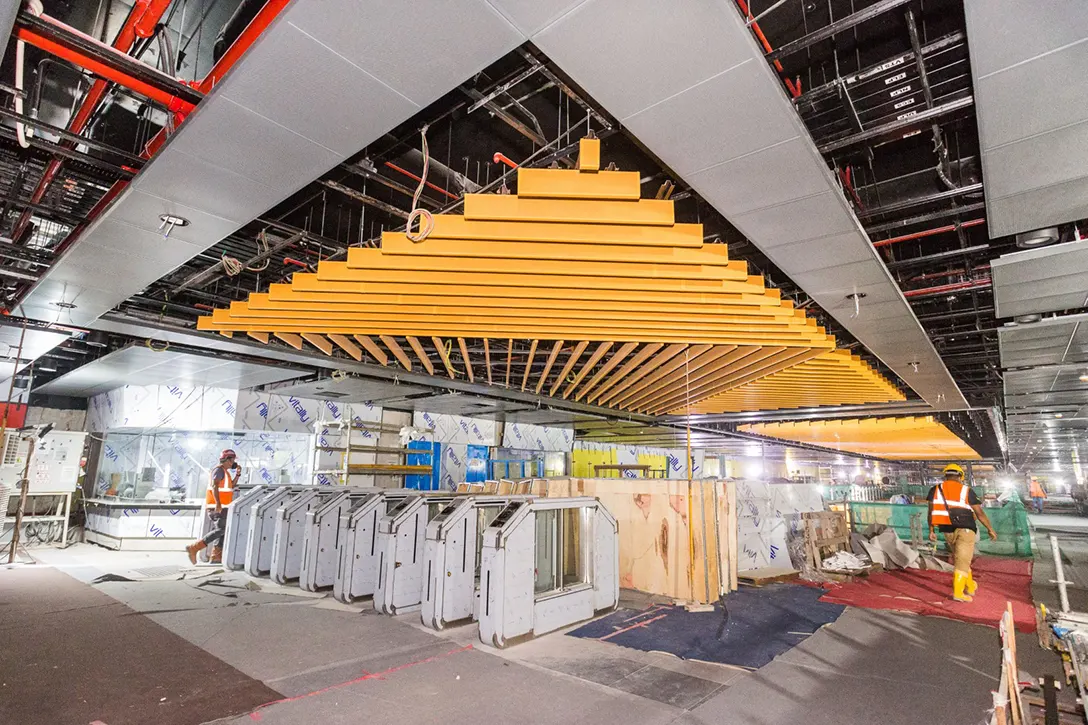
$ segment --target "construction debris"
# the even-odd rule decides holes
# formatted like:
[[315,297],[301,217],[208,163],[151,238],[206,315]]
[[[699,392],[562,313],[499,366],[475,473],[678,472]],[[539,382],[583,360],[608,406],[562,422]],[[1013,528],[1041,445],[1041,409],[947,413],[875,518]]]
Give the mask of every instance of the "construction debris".
[[868,569],[870,565],[869,561],[847,551],[840,551],[822,561],[822,569],[826,571],[847,572],[858,572]]

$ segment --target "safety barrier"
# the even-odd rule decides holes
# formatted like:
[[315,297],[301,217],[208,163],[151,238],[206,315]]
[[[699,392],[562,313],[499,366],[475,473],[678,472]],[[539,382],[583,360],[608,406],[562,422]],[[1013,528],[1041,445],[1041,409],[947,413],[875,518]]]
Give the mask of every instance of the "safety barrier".
[[[1032,552],[1030,532],[1025,508],[1018,500],[1012,500],[998,508],[984,508],[998,536],[998,541],[991,541],[982,531],[976,547],[980,553],[1007,556],[1030,556]],[[902,541],[911,542],[911,516],[920,516],[922,533],[928,532],[926,520],[928,506],[923,504],[902,504],[859,502],[848,502],[853,528],[859,531],[871,524],[882,524],[893,528]],[[938,535],[943,542],[943,535]]]

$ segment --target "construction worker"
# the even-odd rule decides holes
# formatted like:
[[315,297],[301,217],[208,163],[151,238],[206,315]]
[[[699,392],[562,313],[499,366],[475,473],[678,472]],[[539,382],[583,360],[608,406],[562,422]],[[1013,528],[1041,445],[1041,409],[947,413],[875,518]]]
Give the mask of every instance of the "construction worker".
[[1029,493],[1032,500],[1032,504],[1037,514],[1042,514],[1044,501],[1047,497],[1047,494],[1038,480],[1033,475],[1030,480],[1030,484]]
[[214,546],[209,559],[210,563],[220,563],[222,558],[222,544],[225,534],[227,516],[224,508],[232,504],[233,490],[241,473],[241,468],[237,462],[237,454],[231,449],[224,449],[221,454],[219,463],[210,473],[210,479],[206,497],[206,504],[209,508],[207,512],[213,528],[202,539],[186,547],[190,562],[195,565],[198,553],[210,545]]
[[981,501],[964,481],[964,471],[958,464],[950,464],[943,469],[944,481],[931,489],[927,497],[929,504],[929,540],[935,543],[937,539],[936,529],[945,534],[945,540],[953,557],[954,568],[953,585],[953,600],[970,603],[978,585],[973,578],[971,567],[977,535],[976,519],[987,529],[990,539],[996,541],[998,537],[981,505]]

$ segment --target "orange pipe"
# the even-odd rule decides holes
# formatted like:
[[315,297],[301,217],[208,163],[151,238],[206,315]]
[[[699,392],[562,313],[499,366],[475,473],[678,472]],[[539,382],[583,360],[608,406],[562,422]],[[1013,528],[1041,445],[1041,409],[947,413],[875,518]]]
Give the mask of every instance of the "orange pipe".
[[[421,181],[421,177],[414,174],[390,162],[385,162],[385,166],[393,170],[403,174],[417,181]],[[438,192],[443,194],[452,199],[457,199],[461,198],[430,182],[426,182],[426,186]]]
[[[766,53],[773,53],[773,48],[757,23],[753,22],[751,27],[758,40],[760,41]],[[783,78],[785,84],[793,97],[796,98],[801,94],[799,81],[796,86],[789,78]],[[746,18],[752,18],[749,7],[745,0],[737,0],[738,5]],[[777,71],[784,72],[784,69],[780,61],[776,60],[772,62]]]
[[[138,37],[151,37],[139,35],[150,27],[152,32],[170,4],[171,0],[137,0],[111,46],[118,50],[128,54]],[[101,102],[107,89],[107,81],[100,79],[96,79],[81,103],[79,108],[69,121],[67,131],[80,135]],[[61,157],[54,157],[47,166],[31,198],[31,203],[39,204],[60,171],[63,163]],[[26,208],[13,229],[12,237],[16,238],[22,233],[31,218],[30,210]],[[68,141],[60,141],[62,146],[70,149],[76,145]]]
[[176,112],[189,113],[195,108],[193,104],[109,66],[91,57],[46,38],[27,28],[18,28],[15,33],[16,38],[58,57],[71,62],[91,72],[159,103]]
[[516,163],[500,152],[496,152],[493,157],[493,163],[502,163],[512,169],[517,169],[518,167]]
[[958,228],[968,228],[980,225],[986,222],[985,218],[979,218],[956,224],[951,224],[887,239],[873,242],[873,246],[878,248],[892,245],[898,243],[926,237],[948,232],[954,231]]

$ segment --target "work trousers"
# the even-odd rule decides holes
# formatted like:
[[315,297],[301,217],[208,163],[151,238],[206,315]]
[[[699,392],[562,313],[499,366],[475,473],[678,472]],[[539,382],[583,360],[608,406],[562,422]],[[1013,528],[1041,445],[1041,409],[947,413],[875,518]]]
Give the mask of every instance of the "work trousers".
[[208,512],[213,528],[203,537],[202,541],[208,546],[221,545],[225,535],[226,523],[226,511],[217,513],[213,510]]
[[977,539],[977,532],[970,529],[958,528],[953,531],[945,534],[945,540],[952,554],[954,569],[969,575],[971,571],[971,563],[973,559],[975,543]]

